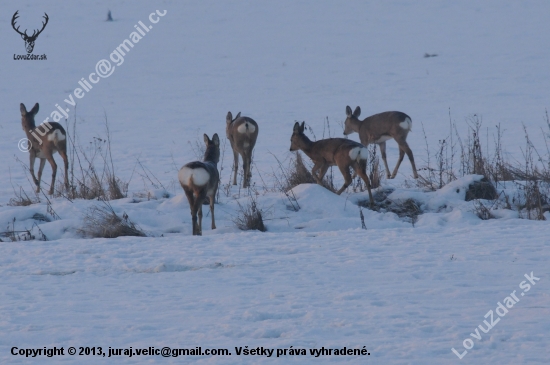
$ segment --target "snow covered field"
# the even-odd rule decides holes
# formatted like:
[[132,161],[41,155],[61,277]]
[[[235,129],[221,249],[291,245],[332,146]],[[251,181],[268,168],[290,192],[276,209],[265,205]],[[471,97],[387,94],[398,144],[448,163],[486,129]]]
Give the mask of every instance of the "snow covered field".
[[[465,190],[474,177],[468,175],[439,191],[425,194],[413,185],[409,160],[403,161],[397,179],[383,182],[383,187],[395,189],[393,198],[417,198],[427,210],[414,225],[394,214],[363,210],[367,230],[362,229],[357,203],[366,193],[335,195],[316,185],[300,185],[293,190],[301,210],[288,210],[289,200],[273,188],[278,158],[286,163],[294,121],[307,121],[318,140],[330,132],[324,128],[328,117],[331,136],[340,136],[346,105],[362,107],[362,117],[388,110],[400,110],[412,116],[414,130],[407,138],[420,168],[427,158],[422,125],[431,148],[448,135],[450,119],[465,136],[467,118],[480,115],[489,141],[497,123],[505,130],[502,141],[508,158],[522,160],[523,122],[536,146],[544,150],[541,127],[545,127],[545,110],[550,104],[549,86],[548,2],[483,1],[398,1],[286,1],[274,3],[252,1],[74,2],[3,1],[0,38],[0,116],[0,226],[45,234],[47,241],[0,242],[0,364],[103,363],[205,363],[516,364],[545,364],[550,360],[549,223],[518,219],[516,212],[498,211],[499,219],[481,221],[473,212],[473,202],[463,202]],[[33,191],[17,158],[28,164],[28,155],[16,147],[23,135],[18,105],[40,103],[39,123],[60,105],[69,109],[69,120],[75,119],[75,109],[63,100],[77,100],[76,117],[80,142],[84,145],[104,135],[104,115],[108,115],[116,173],[129,183],[129,197],[111,203],[117,214],[125,213],[150,237],[84,240],[78,233],[85,211],[99,202],[52,198],[51,206],[60,219],[36,220],[37,215],[51,217],[46,200],[23,208],[6,205],[20,187]],[[188,203],[176,181],[178,168],[196,158],[196,142],[202,143],[202,135],[218,133],[223,141],[226,111],[240,112],[257,120],[260,132],[255,150],[253,175],[259,206],[264,210],[268,232],[240,232],[231,221],[248,198],[246,191],[234,187],[221,193],[216,209],[216,231],[210,230],[210,216],[204,216],[203,237],[192,237]],[[131,49],[109,77],[102,78],[79,100],[74,94],[81,78],[87,78],[141,23],[153,26]],[[21,29],[37,29],[46,11],[50,22],[36,41],[34,54],[47,54],[47,61],[15,61],[12,56],[26,53],[23,40],[11,27],[11,17],[19,9]],[[175,349],[228,349],[231,356],[109,356],[109,349],[161,349],[166,346]],[[55,357],[12,355],[13,350],[64,348],[64,355]],[[137,159],[159,179],[166,191],[153,187],[135,171]],[[272,357],[237,354],[239,347],[274,349]],[[227,143],[221,173],[222,185],[229,181],[230,149]],[[398,156],[396,142],[388,141],[388,162],[392,169]],[[368,350],[369,355],[334,355],[343,349]],[[79,347],[95,347],[96,355],[78,356]],[[316,357],[309,352],[325,347],[333,353]],[[150,14],[157,10],[167,13],[152,24]],[[42,180],[49,184],[51,170],[47,164]],[[289,355],[289,350],[305,349],[308,355]],[[77,348],[77,355],[67,355],[70,346]],[[114,22],[104,21],[110,8]]]

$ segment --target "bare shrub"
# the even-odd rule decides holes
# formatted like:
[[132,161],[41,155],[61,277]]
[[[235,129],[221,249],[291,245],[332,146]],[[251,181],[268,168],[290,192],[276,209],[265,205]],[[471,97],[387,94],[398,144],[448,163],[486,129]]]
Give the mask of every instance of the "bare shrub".
[[379,158],[377,154],[377,149],[375,144],[371,144],[371,145],[367,147],[369,151],[369,157],[367,161],[369,162],[368,175],[371,185],[371,189],[377,189],[381,184],[381,175],[382,177]]
[[10,198],[10,199],[7,205],[10,206],[27,206],[41,202],[37,196],[29,197],[28,195],[22,187],[19,187],[19,191],[18,192],[14,190],[16,196],[14,198]]
[[365,223],[365,219],[362,208],[363,207],[359,206],[359,212],[362,228],[362,229],[367,230],[367,227]]
[[[10,199],[7,205],[10,206],[28,206],[33,204],[40,203],[39,195],[33,193],[29,196],[21,185],[18,185],[18,190],[14,185],[11,179],[11,168],[9,168],[9,173],[10,183],[12,187],[15,197]],[[16,157],[16,161],[20,163],[24,170],[28,182],[31,187],[31,192],[33,189],[33,185],[29,179],[29,169],[20,159]]]
[[473,211],[480,219],[485,220],[494,219],[495,217],[493,213],[490,211],[492,210],[494,203],[493,204],[493,205],[488,205],[482,202],[482,201],[478,199],[474,201],[474,207]]
[[545,220],[544,213],[550,210],[550,183],[547,178],[549,174],[550,152],[545,156],[542,156],[535,147],[530,138],[525,125],[523,125],[524,130],[526,145],[523,151],[524,162],[516,167],[512,169],[512,173],[519,181],[515,182],[518,189],[519,195],[516,200],[516,206],[522,218],[538,220]]
[[280,161],[276,156],[272,154],[278,163],[279,169],[281,172],[282,178],[278,174],[274,172],[273,175],[275,183],[275,190],[283,193],[286,197],[289,203],[286,205],[288,209],[296,212],[300,210],[300,206],[294,193],[292,190],[288,190],[285,188],[288,184],[288,175],[286,170]]
[[[426,166],[419,168],[419,176],[416,182],[416,186],[432,191],[439,189],[457,178],[454,165],[455,161],[455,156],[457,152],[457,143],[461,145],[461,150],[463,149],[461,140],[456,129],[456,124],[452,122],[451,116],[449,110],[449,133],[445,138],[438,141],[438,147],[433,158],[432,156],[423,123],[421,121],[422,130],[425,142],[426,156],[427,154]],[[435,166],[431,165],[435,158]]]
[[[449,133],[445,138],[438,141],[438,147],[434,153],[430,150],[424,128],[422,124],[426,147],[427,165],[420,169],[421,173],[417,182],[417,186],[433,191],[441,188],[458,177],[473,174],[482,175],[497,186],[500,181],[510,181],[514,178],[511,166],[504,158],[504,153],[501,141],[503,133],[500,125],[496,125],[496,134],[493,134],[493,148],[492,156],[489,152],[489,134],[487,130],[487,146],[482,146],[482,117],[475,114],[467,118],[468,134],[464,142],[458,132],[456,123],[452,121],[449,111]],[[460,158],[460,163],[455,167],[457,154]]]
[[285,190],[289,190],[301,184],[312,183],[316,183],[316,182],[311,173],[309,168],[305,166],[301,153],[296,152],[295,159],[291,160],[289,168],[286,171],[286,185],[282,187]]
[[102,201],[102,206],[94,206],[88,209],[83,220],[83,227],[78,230],[79,233],[86,237],[97,238],[114,238],[124,236],[131,236],[146,237],[145,233],[140,229],[131,221],[126,213],[124,213],[122,218],[117,215],[110,204],[106,201]]
[[[510,162],[505,157],[505,153],[501,142],[503,133],[500,124],[495,125],[496,131],[493,135],[493,146],[489,149],[489,130],[482,139],[482,118],[476,114],[466,119],[468,134],[464,144],[457,131],[456,124],[450,121],[450,135],[443,140],[439,140],[439,147],[435,154],[436,166],[431,166],[432,155],[429,149],[425,132],[426,149],[428,158],[426,167],[418,170],[422,172],[418,180],[418,186],[433,190],[438,189],[458,176],[473,174],[483,175],[484,179],[478,185],[469,190],[466,200],[483,199],[496,199],[498,195],[496,189],[502,181],[513,181],[516,187],[516,192],[511,202],[508,196],[504,196],[505,202],[504,207],[517,210],[520,217],[528,219],[545,220],[544,213],[550,210],[550,145],[547,140],[550,136],[550,119],[547,112],[545,118],[547,130],[541,130],[546,146],[546,153],[542,154],[535,147],[528,134],[527,127],[523,126],[526,144],[522,150],[523,160]],[[491,208],[476,200],[474,204],[474,211],[481,219],[488,219],[492,217]],[[454,167],[455,144],[459,143],[460,165],[457,173]],[[486,139],[485,147],[481,142]],[[450,146],[446,142],[450,140]]]
[[486,175],[487,171],[486,170],[485,161],[482,152],[480,137],[480,131],[482,123],[482,118],[474,114],[467,122],[469,126],[467,151],[462,151],[467,154],[464,156],[466,169],[466,174],[471,174]]
[[105,122],[105,138],[93,137],[91,142],[86,146],[80,144],[78,135],[76,129],[76,110],[72,125],[66,122],[67,136],[72,146],[68,152],[70,162],[69,179],[69,190],[66,195],[62,193],[64,189],[60,184],[57,188],[57,196],[62,196],[70,200],[75,199],[83,199],[90,200],[94,199],[109,200],[121,199],[127,196],[129,183],[122,180],[117,175],[112,156],[111,141],[111,135],[107,115],[104,116]]
[[[12,242],[25,241],[35,240],[37,237],[30,232],[35,228],[37,229],[39,238],[40,240],[47,241],[47,237],[38,226],[35,222],[30,229],[16,230],[15,228],[16,218],[14,217],[11,222],[9,222],[5,232],[0,232],[0,237],[3,237]],[[4,242],[4,240],[0,239],[0,242]]]
[[263,217],[263,212],[259,207],[258,209],[256,198],[254,193],[249,195],[249,201],[244,205],[237,201],[239,208],[237,215],[233,217],[233,223],[241,230],[257,230],[263,232],[268,231],[264,224]]
[[503,131],[500,124],[495,125],[496,131],[496,135],[493,135],[494,152],[492,158],[488,157],[485,166],[486,175],[490,181],[491,181],[497,186],[502,181],[512,181],[514,177],[510,164],[506,161],[504,157],[504,153],[501,140],[502,140]]

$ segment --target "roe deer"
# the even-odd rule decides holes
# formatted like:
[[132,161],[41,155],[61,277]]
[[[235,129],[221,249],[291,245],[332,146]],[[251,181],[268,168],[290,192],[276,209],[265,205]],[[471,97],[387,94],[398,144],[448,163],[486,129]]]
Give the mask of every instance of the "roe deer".
[[[218,188],[219,178],[219,173],[217,167],[220,155],[219,144],[219,137],[215,133],[211,139],[204,133],[204,141],[206,145],[206,150],[204,156],[203,161],[196,161],[188,163],[181,168],[178,174],[179,181],[186,195],[189,202],[191,212],[193,228],[193,235],[202,235],[202,206],[206,196],[209,198],[210,208],[212,219],[211,229],[215,229],[214,206],[216,192]],[[198,223],[197,220],[197,212],[198,214]]]
[[234,163],[233,168],[234,172],[233,181],[233,185],[237,185],[238,157],[239,153],[242,157],[243,161],[243,188],[250,186],[252,154],[258,134],[258,125],[254,120],[248,117],[240,117],[240,111],[233,120],[231,112],[228,112],[226,119],[226,133],[227,137],[230,141],[234,156]]
[[[357,118],[361,115],[361,110],[358,105],[352,114],[351,108],[347,105],[344,135],[348,135],[354,132],[358,132],[361,143],[365,146],[369,144],[375,143],[379,145],[383,162],[385,166],[387,179],[394,179],[406,152],[411,163],[414,179],[418,178],[417,172],[412,151],[406,141],[407,136],[412,127],[412,121],[410,117],[404,113],[396,111],[385,112],[373,115],[361,121]],[[393,138],[399,146],[399,158],[391,177],[386,157],[386,141]]]
[[[37,187],[36,192],[40,193],[40,184],[43,168],[47,159],[52,168],[52,179],[49,191],[50,196],[54,193],[54,189],[57,170],[57,165],[53,157],[54,152],[58,152],[63,159],[65,172],[64,181],[65,187],[68,191],[69,186],[68,179],[68,165],[66,135],[64,128],[57,122],[46,122],[36,127],[34,118],[40,108],[37,102],[32,109],[27,112],[25,105],[21,102],[20,109],[22,120],[22,127],[27,136],[29,147],[30,164],[29,169],[34,182]],[[40,159],[40,163],[38,173],[37,179],[34,173],[34,165],[36,157]]]
[[[336,194],[340,195],[352,182],[350,167],[363,179],[367,187],[371,206],[373,205],[373,200],[370,183],[366,170],[368,151],[364,146],[357,142],[348,139],[340,138],[333,138],[325,139],[313,142],[304,134],[305,122],[300,125],[297,121],[294,126],[291,141],[290,151],[302,150],[314,163],[311,173],[318,184],[322,185],[322,180],[329,167],[336,165],[340,170],[345,180],[344,185],[338,190]],[[317,170],[321,170],[318,175]]]

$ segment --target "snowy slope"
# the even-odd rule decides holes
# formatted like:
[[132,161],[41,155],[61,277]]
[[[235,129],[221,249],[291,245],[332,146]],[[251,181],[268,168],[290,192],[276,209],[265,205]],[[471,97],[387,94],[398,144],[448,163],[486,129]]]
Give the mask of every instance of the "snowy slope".
[[[492,140],[494,124],[502,124],[504,149],[512,159],[522,159],[523,122],[535,144],[543,150],[544,111],[550,105],[548,64],[549,4],[544,1],[369,1],[286,1],[273,3],[252,1],[66,2],[2,1],[0,89],[0,162],[0,228],[15,220],[15,229],[31,229],[36,222],[49,241],[0,242],[0,363],[40,364],[65,363],[299,363],[448,364],[460,362],[476,364],[545,364],[550,358],[547,336],[549,332],[549,224],[518,219],[516,214],[502,213],[500,220],[480,221],[473,213],[473,204],[461,201],[471,176],[430,195],[410,187],[411,167],[405,159],[397,179],[383,184],[395,190],[391,199],[416,198],[428,211],[413,225],[391,213],[378,213],[363,208],[367,230],[362,230],[356,201],[366,197],[364,193],[337,196],[314,184],[294,188],[300,211],[288,210],[288,198],[272,189],[278,165],[274,155],[286,163],[294,120],[306,121],[318,138],[341,135],[346,105],[362,107],[362,117],[388,110],[400,110],[412,116],[413,132],[407,137],[419,167],[424,165],[427,155],[422,125],[431,148],[448,135],[450,119],[465,133],[469,116],[482,116],[486,140]],[[84,239],[77,235],[85,210],[98,202],[53,199],[51,205],[60,218],[51,222],[35,221],[35,212],[48,216],[46,201],[25,208],[5,205],[20,186],[32,190],[18,159],[27,164],[28,155],[16,147],[23,134],[18,110],[21,101],[29,108],[40,102],[39,122],[60,105],[69,108],[69,121],[76,119],[80,142],[85,145],[104,134],[104,114],[109,120],[116,173],[130,182],[130,197],[112,203],[117,214],[127,213],[150,238]],[[240,204],[248,202],[247,192],[234,187],[216,205],[217,231],[209,230],[210,216],[205,216],[204,237],[192,237],[188,204],[176,180],[178,167],[197,158],[195,143],[216,132],[223,139],[227,110],[254,118],[260,126],[253,171],[259,205],[266,213],[268,233],[240,232],[232,222]],[[201,356],[172,358],[119,356],[115,359],[74,356],[26,358],[9,353],[14,346],[21,348],[100,346],[104,348],[228,348],[232,357]],[[110,53],[133,32],[139,21],[154,27],[126,54],[111,76],[102,79],[73,108],[64,102]],[[369,356],[287,356],[276,360],[236,354],[235,347],[278,349],[368,348]],[[11,16],[19,9],[21,29],[38,26],[45,11],[51,20],[36,42],[34,54],[47,54],[48,61],[15,61],[12,54],[24,54],[24,43],[11,27]],[[515,290],[519,300],[493,329],[476,340],[476,328]],[[154,188],[135,174],[137,158],[167,187],[169,197],[152,190],[153,199],[132,196]],[[220,166],[223,185],[229,180],[230,151],[227,143]],[[518,286],[531,271],[540,280],[526,293]],[[396,143],[388,141],[388,161],[392,169],[398,156]],[[158,23],[151,24],[149,13],[166,10]],[[460,361],[451,348],[462,354],[470,340],[474,345]],[[47,165],[42,180],[49,183],[51,169]],[[110,8],[115,22],[104,21]]]

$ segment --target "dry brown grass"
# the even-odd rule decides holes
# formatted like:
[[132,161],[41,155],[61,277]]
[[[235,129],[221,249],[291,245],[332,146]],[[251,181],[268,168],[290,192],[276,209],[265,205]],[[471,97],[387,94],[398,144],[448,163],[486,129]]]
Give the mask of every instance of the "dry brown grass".
[[238,202],[239,208],[237,214],[233,219],[233,223],[241,230],[257,230],[263,232],[267,231],[263,219],[263,212],[257,205],[257,201],[254,193],[251,193],[248,202],[244,205]]
[[77,231],[82,235],[91,238],[114,238],[124,236],[131,236],[146,237],[145,233],[131,221],[126,213],[123,214],[123,217],[119,217],[114,211],[112,207],[107,201],[103,201],[102,205],[89,208],[84,217],[84,226]]

